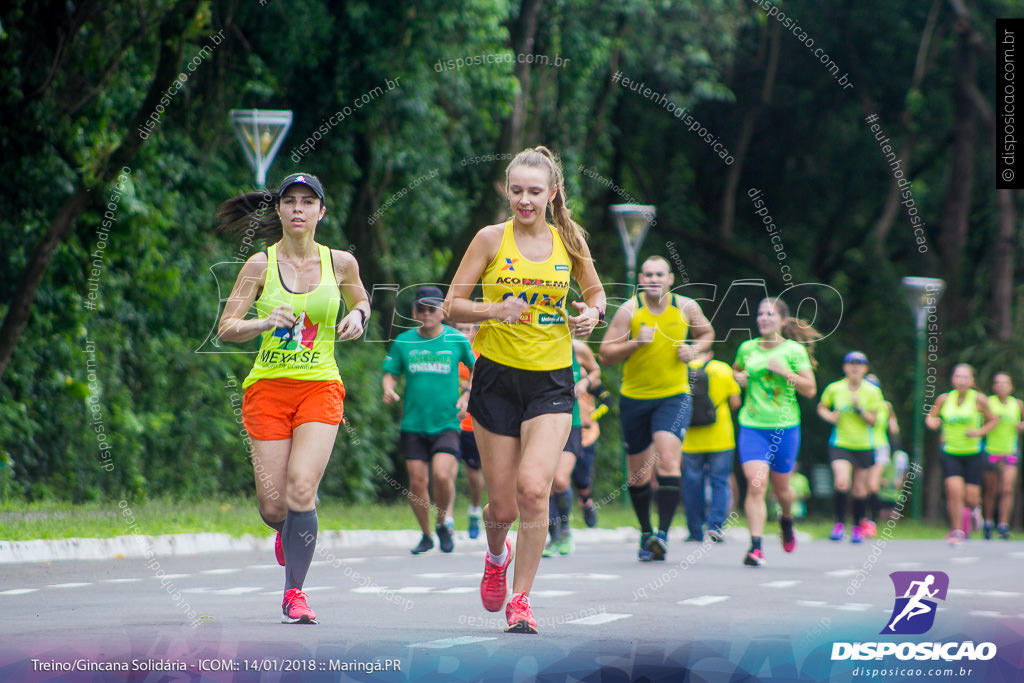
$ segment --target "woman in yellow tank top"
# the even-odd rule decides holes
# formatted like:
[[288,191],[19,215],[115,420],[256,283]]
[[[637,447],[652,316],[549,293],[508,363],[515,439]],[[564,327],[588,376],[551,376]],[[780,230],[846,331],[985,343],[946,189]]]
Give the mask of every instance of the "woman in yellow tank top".
[[992,379],[993,394],[987,398],[990,410],[999,420],[995,429],[987,435],[985,443],[986,465],[983,488],[984,536],[987,541],[995,528],[996,513],[998,513],[998,535],[1005,540],[1010,540],[1010,520],[1014,504],[1019,456],[1020,433],[1024,431],[1024,401],[1011,395],[1013,388],[1012,380],[1007,372],[997,372]]
[[[220,230],[239,237],[263,239],[271,246],[247,259],[225,304],[219,327],[220,339],[230,342],[246,342],[260,335],[261,345],[252,371],[244,382],[243,421],[251,439],[259,512],[265,523],[277,532],[275,548],[278,562],[285,567],[285,591],[282,607],[284,623],[317,623],[302,587],[313,556],[318,528],[315,503],[317,489],[328,462],[343,415],[344,390],[334,356],[334,336],[341,340],[361,337],[370,309],[355,258],[348,251],[332,250],[315,242],[315,230],[326,212],[321,181],[309,174],[293,174],[283,180],[276,193],[253,193],[228,200],[219,209]],[[341,297],[350,312],[338,321]],[[256,317],[245,317],[255,302]]]
[[[548,525],[548,500],[557,464],[570,432],[573,384],[570,331],[584,339],[604,316],[606,299],[581,228],[573,221],[567,208],[561,166],[545,146],[521,151],[507,166],[505,191],[513,217],[505,223],[485,227],[476,234],[458,268],[444,305],[447,320],[481,324],[473,347],[481,353],[474,370],[469,407],[490,502],[482,511],[488,546],[480,597],[487,611],[500,611],[508,594],[506,575],[513,553],[507,535],[512,524],[519,518],[513,596],[505,610],[510,632],[537,633],[537,627],[528,598],[544,548]],[[573,302],[580,315],[568,315],[569,274],[579,282],[586,303]],[[482,283],[483,301],[470,300],[476,282]],[[546,220],[550,208],[554,226]]]
[[946,537],[947,544],[956,545],[969,536],[973,522],[980,527],[980,510],[975,521],[973,511],[979,507],[984,467],[981,439],[999,423],[989,410],[986,397],[975,389],[975,372],[971,365],[962,363],[955,366],[952,377],[953,391],[940,395],[925,420],[927,427],[933,430],[941,429],[942,453],[947,509],[950,520],[950,530]]

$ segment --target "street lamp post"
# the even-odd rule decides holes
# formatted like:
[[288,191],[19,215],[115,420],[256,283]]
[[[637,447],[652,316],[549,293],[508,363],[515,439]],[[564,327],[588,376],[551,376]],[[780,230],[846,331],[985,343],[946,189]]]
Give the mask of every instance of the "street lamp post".
[[648,205],[626,204],[616,204],[610,206],[610,210],[616,221],[626,258],[628,283],[632,286],[636,284],[636,267],[638,254],[649,228],[654,221],[656,210],[654,206]]
[[291,125],[293,115],[290,110],[253,110],[230,110],[230,120],[247,159],[254,172],[257,187],[262,189],[266,187],[266,175]]
[[[934,313],[936,304],[944,289],[944,281],[936,278],[904,277],[901,281],[910,308],[915,318],[916,336],[915,388],[914,439],[912,461],[916,466],[915,471],[920,472],[923,463],[924,443],[924,415],[925,351],[925,332],[928,312]],[[922,486],[919,476],[913,480],[911,496],[911,514],[914,519],[920,519],[922,507],[920,492]]]

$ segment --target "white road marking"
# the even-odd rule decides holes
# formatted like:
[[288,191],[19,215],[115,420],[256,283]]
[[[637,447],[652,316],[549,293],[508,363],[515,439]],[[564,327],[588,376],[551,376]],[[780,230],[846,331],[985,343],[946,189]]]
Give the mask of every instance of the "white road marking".
[[455,587],[443,589],[438,589],[434,591],[435,593],[450,594],[468,594],[478,592],[480,588],[471,586],[458,586],[460,587]]
[[573,595],[576,591],[554,590],[530,590],[530,597],[547,598],[552,598],[563,597]]
[[473,579],[479,580],[482,576],[482,570],[478,572],[440,572],[415,574],[415,576],[419,578],[432,579],[456,579],[460,580]]
[[1000,618],[1004,615],[997,611],[973,610],[968,612],[970,616],[988,617],[995,618]]
[[860,603],[845,603],[847,604],[838,605],[835,609],[846,611],[855,611],[860,612],[865,611],[872,607],[872,605]]
[[11,589],[3,591],[0,591],[0,595],[11,595],[13,596],[26,594],[35,592],[39,589],[32,588],[30,589]]
[[107,579],[102,581],[108,583],[130,583],[139,582],[143,580],[140,578],[122,578],[118,579]]
[[706,606],[729,600],[730,596],[716,595],[704,595],[682,600],[677,603],[681,605]]
[[225,595],[238,595],[255,592],[263,590],[263,587],[237,586],[226,589],[218,589],[210,590],[208,594]]
[[910,569],[922,566],[922,562],[912,561],[908,561],[906,562],[895,562],[890,564],[891,567],[906,569]]
[[450,638],[411,644],[407,647],[412,648],[445,649],[457,646],[483,642],[498,639],[495,637],[459,636],[461,637]]
[[156,580],[175,579],[187,578],[191,576],[191,574],[165,574],[161,576],[159,575],[154,575],[148,578]]
[[260,570],[279,569],[283,568],[279,565],[275,563],[273,564],[266,564],[250,565],[245,568],[251,570]]
[[238,568],[223,568],[217,569],[204,570],[199,573],[209,575],[218,575],[238,573],[242,570]]
[[88,582],[83,583],[79,582],[73,582],[69,583],[54,584],[46,586],[48,588],[72,588],[93,585]]
[[613,580],[621,578],[620,575],[614,574],[595,573],[573,572],[568,573],[546,573],[540,574],[538,578],[545,579],[580,579],[603,580]]
[[834,570],[826,572],[825,573],[826,576],[836,577],[839,578],[843,578],[855,575],[860,570],[852,569],[841,569],[839,570]]
[[1024,551],[1016,551],[1008,553],[1009,556],[1012,557],[1020,559],[1024,559]]
[[776,588],[788,588],[796,586],[803,582],[799,580],[778,580],[760,584],[761,587]]
[[428,586],[408,586],[392,590],[395,594],[426,594],[434,591],[434,587]]
[[797,600],[796,602],[798,605],[812,607],[821,607],[826,606],[829,604],[824,601],[812,600]]
[[947,592],[951,594],[974,595],[983,597],[1004,598],[1018,598],[1024,596],[1022,593],[1005,591],[978,589],[949,589]]
[[633,614],[605,613],[593,615],[565,622],[571,624],[575,624],[591,626],[597,626],[623,619],[630,618]]

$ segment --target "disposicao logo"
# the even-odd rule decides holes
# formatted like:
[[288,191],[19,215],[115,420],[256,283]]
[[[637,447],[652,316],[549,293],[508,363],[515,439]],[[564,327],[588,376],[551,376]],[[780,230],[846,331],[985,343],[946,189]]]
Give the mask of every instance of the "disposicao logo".
[[949,585],[949,576],[941,571],[918,572],[903,571],[890,573],[890,578],[893,582],[896,596],[893,610],[888,622],[880,633],[885,634],[917,635],[926,633],[933,626],[937,608],[937,600],[945,601]]
[[[925,571],[915,572],[906,571],[890,573],[895,593],[894,607],[880,635],[920,635],[930,630],[934,624],[939,599],[945,602],[949,586],[949,576],[942,571]],[[831,660],[879,660],[886,656],[894,656],[900,660],[939,660],[948,661],[967,660],[972,661],[993,659],[997,653],[997,647],[991,642],[976,643],[972,641],[955,642],[834,642],[831,655]]]

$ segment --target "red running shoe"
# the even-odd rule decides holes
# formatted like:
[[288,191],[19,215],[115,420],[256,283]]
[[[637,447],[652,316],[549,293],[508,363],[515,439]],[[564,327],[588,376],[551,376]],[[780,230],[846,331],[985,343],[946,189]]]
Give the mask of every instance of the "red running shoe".
[[794,551],[797,545],[797,540],[794,528],[794,520],[791,518],[780,517],[780,525],[782,541],[782,545],[785,552],[790,553]]
[[280,532],[278,532],[275,539],[274,549],[277,562],[282,566],[285,566],[285,556],[284,554],[282,540]]
[[316,616],[309,606],[307,600],[307,595],[299,589],[293,588],[285,591],[282,606],[283,614],[282,623],[303,624],[317,624]]
[[486,610],[493,612],[500,611],[505,602],[508,591],[506,576],[507,570],[511,562],[513,554],[510,540],[505,538],[505,549],[508,556],[504,565],[497,565],[490,560],[489,552],[485,550],[485,568],[480,587],[481,600]]
[[533,615],[531,607],[529,603],[528,596],[524,593],[518,593],[510,600],[506,606],[506,615],[509,626],[504,631],[508,633],[516,633],[537,634],[537,623]]

